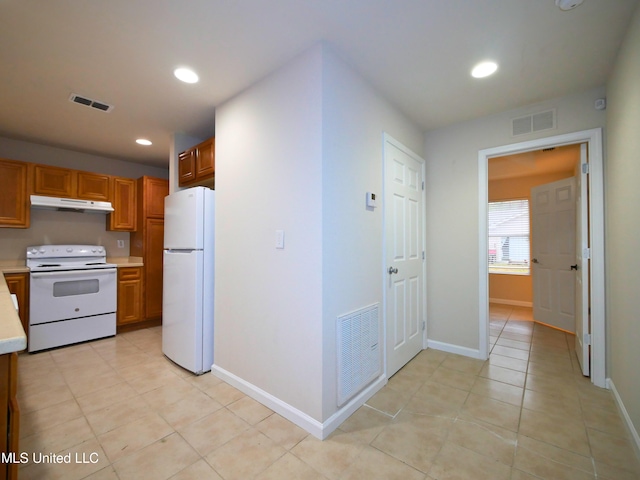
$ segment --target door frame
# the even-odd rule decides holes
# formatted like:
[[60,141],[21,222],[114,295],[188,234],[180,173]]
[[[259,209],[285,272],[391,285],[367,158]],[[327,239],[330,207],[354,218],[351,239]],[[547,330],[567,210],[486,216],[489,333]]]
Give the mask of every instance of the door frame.
[[[383,192],[382,211],[382,260],[381,258],[383,297],[383,319],[382,323],[383,327],[383,333],[382,337],[384,344],[383,364],[384,374],[388,381],[387,354],[387,309],[388,297],[387,278],[388,280],[386,251],[388,241],[386,231],[387,223],[385,203],[388,199],[386,176],[386,172],[388,156],[387,151],[387,144],[390,144],[418,161],[421,165],[422,180],[424,185],[425,180],[426,164],[425,160],[403,144],[387,133],[383,132],[383,142],[382,175],[383,183],[382,188]],[[425,254],[422,264],[422,278],[423,282],[422,295],[423,320],[425,327],[422,331],[422,350],[427,349],[427,333],[428,329],[427,314],[427,272],[426,268],[427,262],[426,257],[426,220],[423,215],[426,211],[426,191],[423,186],[421,199],[423,208],[422,237],[422,250]]]
[[490,158],[527,152],[552,147],[583,143],[587,143],[589,170],[588,184],[589,192],[589,227],[591,263],[589,278],[589,287],[591,302],[591,382],[600,388],[606,388],[605,295],[604,228],[604,196],[602,128],[588,130],[548,137],[485,149],[478,151],[479,233],[479,350],[481,358],[488,358],[489,348],[489,336],[488,241],[487,211],[488,207],[488,162]]

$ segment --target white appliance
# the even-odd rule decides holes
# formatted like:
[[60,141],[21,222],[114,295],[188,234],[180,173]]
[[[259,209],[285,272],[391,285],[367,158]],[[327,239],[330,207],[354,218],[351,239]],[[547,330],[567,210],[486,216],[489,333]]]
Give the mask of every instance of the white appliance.
[[113,212],[114,210],[111,203],[104,201],[95,201],[78,199],[31,195],[30,199],[32,208],[63,211],[69,211],[95,213],[102,213],[104,214]]
[[106,252],[103,246],[87,245],[43,245],[28,247],[26,253],[26,264],[30,270],[30,312],[28,344],[28,351],[32,352],[114,335],[116,334],[116,316],[117,298],[116,265],[106,263]]
[[165,198],[165,217],[163,271],[163,318],[162,343],[163,353],[175,363],[198,375],[210,370],[213,362],[214,292],[214,257],[215,191],[204,187],[195,187],[173,193]]

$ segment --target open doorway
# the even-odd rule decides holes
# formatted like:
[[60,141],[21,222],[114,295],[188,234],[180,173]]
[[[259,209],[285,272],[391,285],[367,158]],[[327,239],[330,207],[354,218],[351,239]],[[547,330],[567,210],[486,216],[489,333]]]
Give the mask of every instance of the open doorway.
[[523,154],[550,148],[559,148],[584,143],[588,151],[589,165],[588,183],[590,192],[588,225],[591,242],[590,250],[583,252],[588,264],[589,282],[589,296],[591,300],[591,331],[588,339],[591,345],[591,381],[597,386],[606,387],[605,374],[604,277],[604,202],[602,160],[602,133],[601,128],[551,137],[482,150],[479,153],[479,230],[480,261],[479,270],[480,341],[479,348],[481,356],[488,357],[489,345],[489,252],[488,229],[489,173],[489,162],[492,158]]
[[531,230],[531,188],[572,177],[577,174],[580,162],[580,148],[578,144],[558,146],[522,153],[490,158],[488,166],[489,238],[489,299],[492,304],[526,307],[533,308],[533,276]]

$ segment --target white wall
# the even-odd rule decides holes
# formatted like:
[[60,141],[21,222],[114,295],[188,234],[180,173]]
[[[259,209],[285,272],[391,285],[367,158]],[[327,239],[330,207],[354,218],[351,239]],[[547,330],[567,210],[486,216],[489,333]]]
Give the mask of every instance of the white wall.
[[[322,104],[322,60],[320,48],[316,48],[219,107],[216,113],[216,208],[215,365],[308,415],[317,421],[322,421]],[[275,230],[285,230],[284,249],[275,249]]]
[[[423,146],[423,133],[381,97],[328,48],[320,44],[280,70],[217,109],[216,118],[216,307],[214,371],[230,375],[310,417],[321,430],[338,426],[326,421],[338,412],[336,388],[336,316],[377,302],[382,303],[382,209],[372,211],[365,209],[365,192],[372,191],[382,195],[383,135],[385,131],[419,153]],[[274,249],[276,229],[285,230],[285,250]]]
[[640,7],[636,11],[615,64],[614,71],[607,86],[608,107],[607,112],[607,160],[605,166],[606,217],[606,272],[608,360],[608,375],[628,413],[636,432],[635,439],[640,449],[640,375],[637,370],[640,363],[640,322],[638,316],[640,309],[640,257],[637,252],[640,241],[640,218],[637,211],[640,199]]
[[[365,194],[369,191],[375,193],[381,200],[383,192],[383,131],[387,133],[422,156],[424,136],[420,129],[385,100],[367,83],[327,48],[324,59],[323,118],[323,313],[324,333],[323,352],[324,384],[323,391],[324,419],[336,412],[337,385],[336,320],[338,316],[375,303],[380,303],[380,326],[382,330],[383,300],[383,203],[372,211],[366,209]],[[381,342],[381,354],[385,345]]]
[[[478,203],[478,150],[566,133],[601,127],[605,124],[605,111],[594,110],[595,99],[604,97],[604,87],[592,90],[542,102],[538,104],[474,120],[427,132],[425,140],[426,177],[427,265],[427,311],[429,340],[464,348],[479,349],[479,253],[478,232],[479,226]],[[557,129],[515,137],[511,137],[511,118],[548,110],[555,107],[557,114]]]

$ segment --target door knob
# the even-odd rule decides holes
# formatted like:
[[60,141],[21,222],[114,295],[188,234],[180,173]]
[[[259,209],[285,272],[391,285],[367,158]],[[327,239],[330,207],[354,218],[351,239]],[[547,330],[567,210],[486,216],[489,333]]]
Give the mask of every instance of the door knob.
[[398,273],[398,269],[393,267],[389,267],[388,272],[390,274],[396,274]]
[[576,271],[578,270],[578,266],[576,263],[575,265],[571,265],[571,270],[576,270]]
[[538,264],[536,263],[540,263],[539,262],[537,258],[534,258],[533,257],[532,262]]

